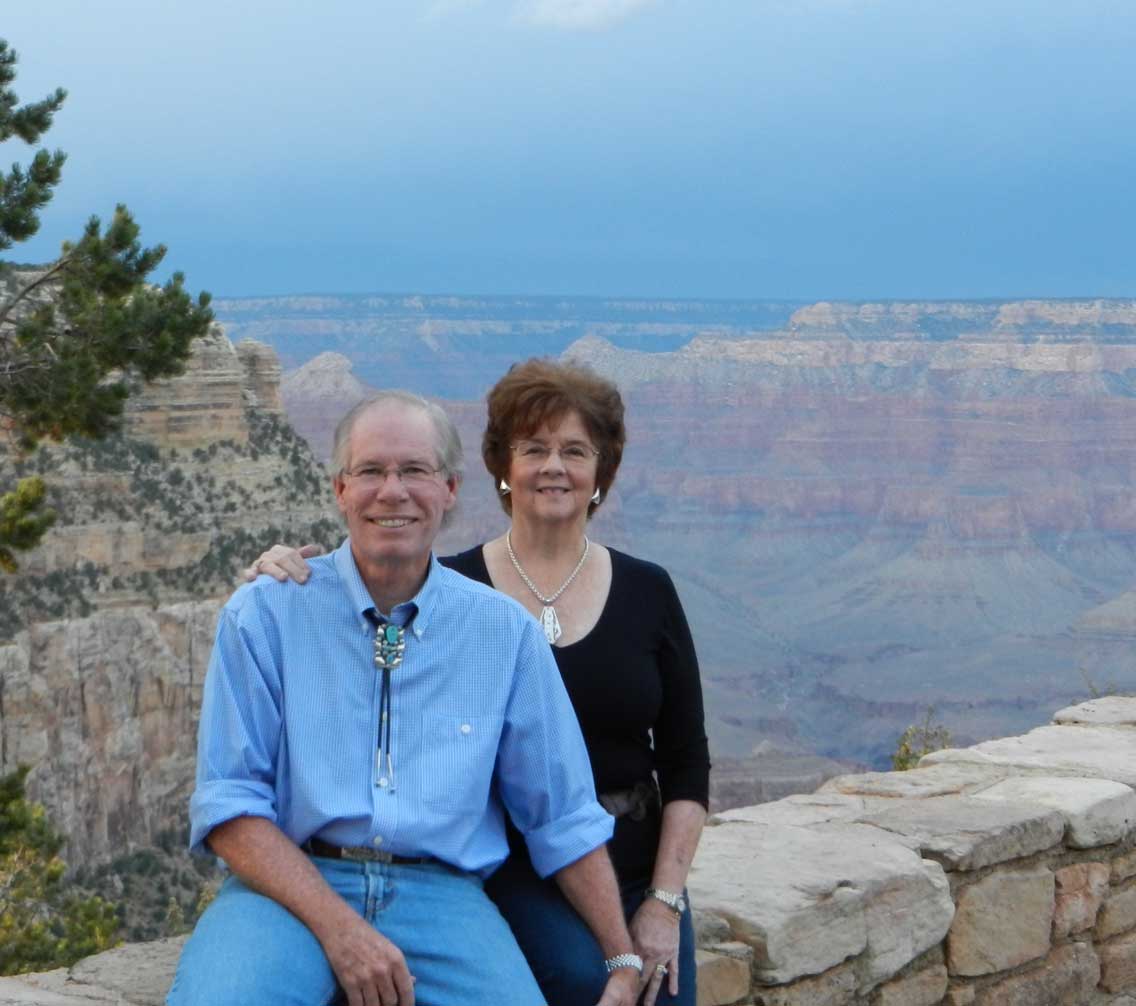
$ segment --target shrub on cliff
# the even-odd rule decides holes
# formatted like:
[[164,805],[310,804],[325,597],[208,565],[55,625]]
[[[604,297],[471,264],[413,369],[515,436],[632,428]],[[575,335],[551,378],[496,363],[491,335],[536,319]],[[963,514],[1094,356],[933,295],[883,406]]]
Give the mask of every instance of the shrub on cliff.
[[[0,425],[21,450],[30,450],[41,439],[61,440],[72,435],[100,438],[118,426],[127,396],[143,382],[181,373],[193,340],[207,331],[212,319],[208,293],[192,299],[179,272],[160,288],[146,282],[165,255],[164,246],[145,248],[138,242],[139,229],[126,207],[119,205],[105,231],[98,217],[91,217],[79,241],[64,243],[60,257],[44,267],[19,271],[0,262]],[[65,154],[40,149],[26,168],[16,163],[7,174],[0,173],[0,253],[36,234],[40,210],[49,202],[61,176]],[[9,572],[16,568],[15,551],[35,546],[54,518],[44,501],[42,483],[34,475],[0,497],[0,567]],[[0,39],[0,144],[13,139],[35,145],[67,97],[62,88],[38,102],[20,105],[13,88],[17,54]]]
[[0,778],[0,975],[46,970],[67,965],[114,945],[118,922],[115,906],[99,898],[83,898],[67,893],[61,882],[66,868],[58,853],[64,841],[47,820],[43,806],[27,801],[24,788],[27,767]]
[[892,757],[893,771],[905,771],[916,767],[923,756],[932,752],[950,747],[952,743],[950,731],[944,726],[935,722],[935,707],[929,707],[922,723],[910,725],[899,738],[896,750]]

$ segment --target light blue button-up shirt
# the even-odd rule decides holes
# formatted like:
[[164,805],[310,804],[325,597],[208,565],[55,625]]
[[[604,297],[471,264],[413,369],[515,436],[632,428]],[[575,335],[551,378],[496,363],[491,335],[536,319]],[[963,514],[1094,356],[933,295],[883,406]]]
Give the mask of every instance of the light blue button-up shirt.
[[191,847],[197,852],[213,827],[244,814],[270,819],[299,845],[313,835],[340,846],[368,846],[405,856],[431,856],[465,870],[488,876],[506,857],[505,808],[525,837],[535,868],[545,877],[609,840],[614,822],[596,801],[592,774],[579,726],[550,651],[536,621],[515,601],[440,565],[432,556],[427,578],[417,596],[389,614],[393,622],[407,625],[402,663],[391,672],[391,774],[377,761],[381,675],[374,665],[374,603],[355,565],[348,540],[331,555],[310,560],[311,576],[306,586],[264,577],[240,588],[223,608],[205,684],[199,734],[196,788],[191,801]]

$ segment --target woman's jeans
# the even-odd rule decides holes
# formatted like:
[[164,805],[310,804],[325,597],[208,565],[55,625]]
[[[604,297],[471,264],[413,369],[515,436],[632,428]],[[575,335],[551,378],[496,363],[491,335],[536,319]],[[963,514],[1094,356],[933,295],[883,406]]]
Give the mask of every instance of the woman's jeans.
[[[418,1006],[483,1006],[496,1003],[541,1006],[545,1001],[504,919],[485,894],[480,878],[440,864],[394,865],[315,858],[311,860],[331,886],[348,904],[402,951],[416,980],[415,995]],[[229,877],[198,923],[183,952],[167,1002],[169,1006],[315,1006],[345,1002],[323,950],[309,928],[276,901],[254,892],[234,877]]]
[[[541,880],[533,870],[527,856],[514,853],[486,884],[486,890],[508,921],[540,987],[550,1006],[593,1006],[599,999],[608,977],[603,964],[604,955],[591,932],[562,894],[553,879]],[[679,995],[671,997],[667,978],[662,981],[657,1000],[659,1006],[696,1006],[696,971],[694,937],[691,913],[688,906],[680,921],[679,972]],[[624,911],[629,922],[642,901],[649,878],[620,885]]]

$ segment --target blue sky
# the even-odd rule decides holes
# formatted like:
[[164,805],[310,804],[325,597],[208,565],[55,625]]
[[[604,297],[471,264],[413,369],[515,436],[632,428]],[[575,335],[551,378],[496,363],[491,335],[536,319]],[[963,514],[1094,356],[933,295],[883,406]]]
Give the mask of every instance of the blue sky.
[[[1136,6],[1129,0],[950,0],[326,0],[319,5],[280,0],[196,0],[191,5],[135,0],[55,0],[49,5],[11,5],[0,30],[21,55],[17,93],[31,100],[62,84],[71,94],[47,142],[70,153],[63,184],[34,242],[16,250],[20,258],[45,259],[94,212],[107,216],[121,200],[137,214],[146,239],[170,245],[168,263],[217,295],[386,291],[836,299],[1136,295],[1136,114]],[[28,154],[11,141],[1,153],[8,164]]]

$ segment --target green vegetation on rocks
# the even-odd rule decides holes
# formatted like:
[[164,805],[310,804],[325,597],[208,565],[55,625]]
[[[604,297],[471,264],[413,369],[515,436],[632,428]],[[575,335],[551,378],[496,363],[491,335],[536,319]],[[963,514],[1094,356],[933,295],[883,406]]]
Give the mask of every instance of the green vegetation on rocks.
[[921,723],[908,726],[898,740],[896,750],[892,757],[892,766],[895,771],[905,771],[916,767],[923,756],[932,752],[953,746],[950,732],[945,726],[935,723],[935,708],[931,705]]
[[64,841],[48,821],[43,806],[26,800],[24,784],[28,769],[23,768],[0,778],[0,975],[46,970],[67,965],[115,944],[119,921],[114,905],[99,897],[84,896],[63,883],[65,864],[58,855]]
[[[74,561],[53,569],[24,568],[19,576],[0,578],[0,639],[10,639],[30,622],[85,617],[105,603],[159,603],[222,595],[231,591],[238,568],[278,541],[316,541],[330,548],[343,536],[340,522],[330,516],[333,510],[327,478],[305,442],[280,417],[248,409],[245,417],[249,432],[247,443],[224,439],[194,450],[161,449],[153,444],[119,433],[100,440],[51,445],[0,468],[3,477],[43,478],[48,502],[60,515],[60,533],[70,527],[104,525],[164,544],[170,551],[158,562],[140,564],[135,555],[111,554],[106,562]],[[183,562],[170,557],[180,541],[185,544]]]
[[189,855],[185,847],[185,834],[178,829],[160,834],[157,846],[139,848],[104,862],[76,870],[69,878],[74,889],[115,902],[122,937],[129,942],[140,942],[180,935],[190,931],[197,918],[212,899],[220,882],[221,872],[212,858]]

